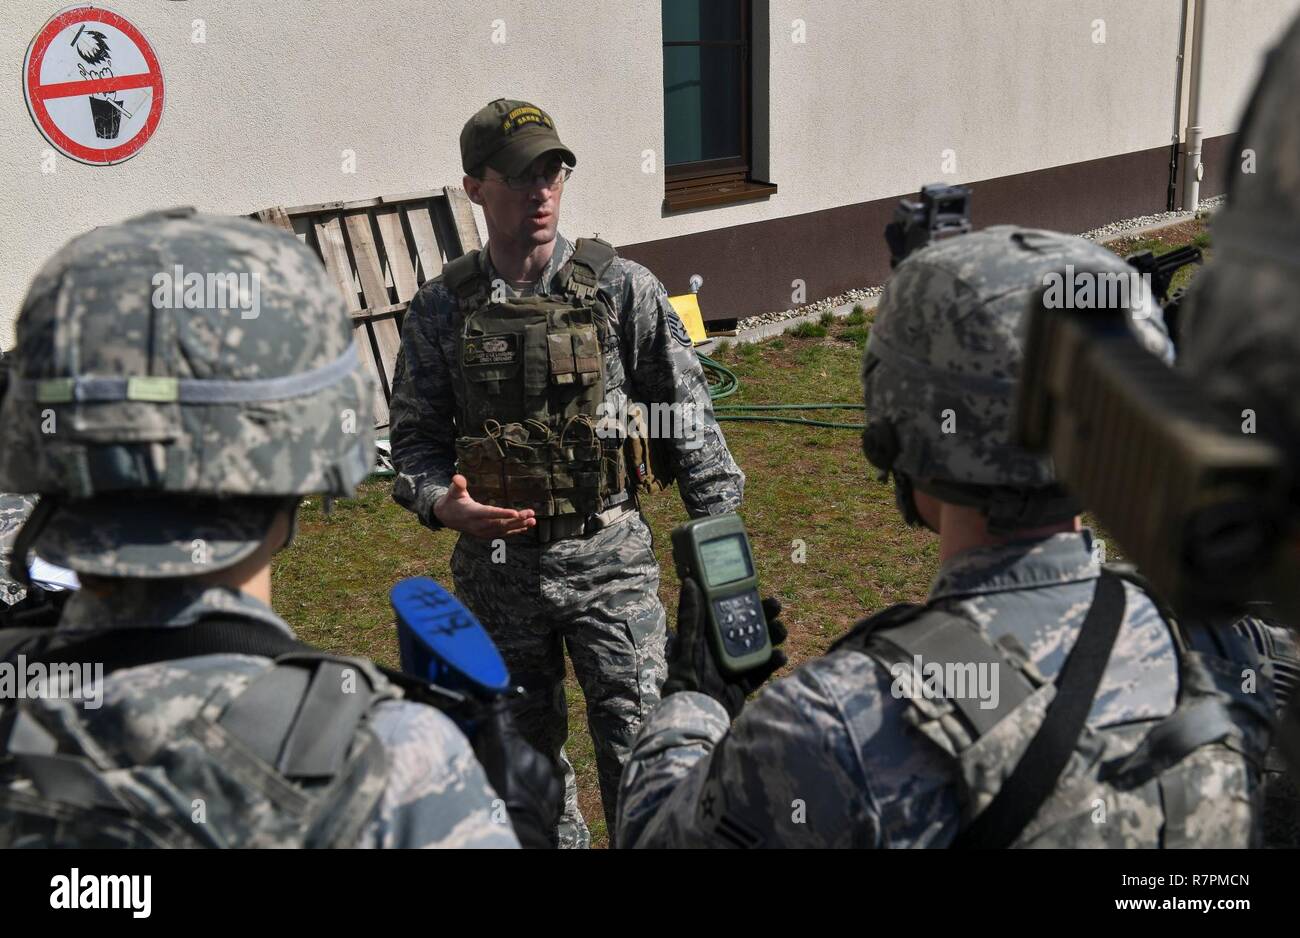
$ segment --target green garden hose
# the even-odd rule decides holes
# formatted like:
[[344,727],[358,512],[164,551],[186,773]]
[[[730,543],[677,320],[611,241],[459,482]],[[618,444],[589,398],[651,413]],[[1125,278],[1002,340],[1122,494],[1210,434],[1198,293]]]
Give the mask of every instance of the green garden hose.
[[710,398],[715,404],[715,415],[718,420],[776,422],[840,429],[863,429],[863,424],[822,421],[793,416],[771,416],[748,413],[754,411],[794,411],[836,409],[865,410],[864,405],[847,403],[775,404],[748,405],[720,404],[716,403],[735,394],[739,387],[739,379],[733,371],[710,357],[697,353],[709,384]]

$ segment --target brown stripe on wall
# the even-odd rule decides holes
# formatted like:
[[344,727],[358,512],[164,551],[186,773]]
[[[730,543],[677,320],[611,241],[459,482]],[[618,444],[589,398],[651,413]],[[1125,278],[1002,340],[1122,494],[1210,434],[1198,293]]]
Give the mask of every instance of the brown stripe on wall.
[[1204,170],[1200,190],[1200,199],[1207,199],[1224,193],[1225,174],[1230,162],[1234,171],[1240,164],[1240,155],[1236,148],[1236,134],[1229,134],[1204,140],[1202,144],[1202,159]]
[[[705,320],[743,317],[796,306],[794,281],[803,280],[807,302],[885,281],[890,267],[881,231],[891,219],[900,196],[654,241],[620,246],[619,253],[652,269],[673,295],[688,292],[690,275],[698,273],[706,279],[699,301]],[[1161,147],[972,183],[972,216],[977,227],[1011,223],[1071,232],[1085,231],[1117,220],[1166,211],[1170,148]],[[1224,160],[1232,150],[1233,134],[1204,140],[1201,196],[1206,199],[1221,192]],[[1181,200],[1181,154],[1177,198]]]

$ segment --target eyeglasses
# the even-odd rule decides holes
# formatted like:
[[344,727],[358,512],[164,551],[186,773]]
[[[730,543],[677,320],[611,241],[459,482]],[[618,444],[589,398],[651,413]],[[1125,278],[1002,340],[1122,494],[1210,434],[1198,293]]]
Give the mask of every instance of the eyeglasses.
[[563,185],[571,176],[574,168],[561,165],[544,173],[515,176],[493,177],[483,177],[484,181],[494,181],[503,182],[512,192],[526,192],[537,186],[548,188],[555,188]]

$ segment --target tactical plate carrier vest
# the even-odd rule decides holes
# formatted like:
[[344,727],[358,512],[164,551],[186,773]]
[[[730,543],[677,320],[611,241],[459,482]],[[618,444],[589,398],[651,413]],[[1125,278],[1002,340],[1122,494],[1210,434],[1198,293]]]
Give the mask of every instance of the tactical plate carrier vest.
[[596,287],[616,255],[611,246],[597,239],[580,239],[570,260],[559,273],[560,294],[552,297],[532,296],[494,300],[479,250],[451,262],[444,270],[443,281],[459,301],[463,317],[453,378],[458,401],[456,452],[459,468],[476,500],[493,506],[534,510],[538,518],[596,515],[626,489],[628,483],[621,431],[598,432],[607,381],[603,351],[610,332],[617,327],[612,307]]
[[[188,676],[188,695],[161,702],[158,712],[142,711],[138,699],[91,710],[68,698],[0,700],[0,848],[353,847],[378,808],[387,782],[388,756],[368,722],[374,706],[402,694],[367,661],[317,652],[263,623],[215,617],[181,628],[107,630],[84,637],[51,629],[7,629],[0,633],[0,662],[39,663],[53,676],[56,668],[79,667],[76,662],[101,662],[105,672],[186,657],[197,666],[203,654],[277,655],[268,666],[238,657],[225,669],[195,666]],[[231,677],[239,674],[248,682],[232,693]]]
[[[1014,842],[997,846],[1034,847],[1237,847],[1257,845],[1260,771],[1268,740],[1271,708],[1264,694],[1243,691],[1243,669],[1258,668],[1257,658],[1235,631],[1176,622],[1161,610],[1173,636],[1178,660],[1177,708],[1169,716],[1134,720],[1097,729],[1084,728],[1053,791]],[[990,643],[973,622],[937,609],[903,603],[864,620],[829,650],[862,652],[889,670],[892,664],[912,667],[916,658],[943,665],[944,676],[959,672],[946,666],[997,665],[1001,677],[998,704],[989,710],[973,695],[945,686],[942,695],[910,696],[908,721],[950,757],[965,830],[993,801],[1040,727],[1057,684],[1044,678],[1015,641]],[[1130,579],[1130,573],[1107,567],[1108,573]]]

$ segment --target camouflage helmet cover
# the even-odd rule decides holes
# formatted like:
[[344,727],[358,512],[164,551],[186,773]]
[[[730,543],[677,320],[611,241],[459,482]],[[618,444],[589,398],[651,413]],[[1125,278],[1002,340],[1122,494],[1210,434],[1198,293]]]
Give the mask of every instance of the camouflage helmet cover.
[[[220,569],[250,553],[267,531],[266,501],[311,493],[350,495],[374,465],[372,382],[362,370],[343,299],[314,254],[290,234],[246,219],[198,215],[188,208],[150,214],[74,238],[37,273],[20,312],[8,392],[0,406],[0,490],[52,495],[69,505],[48,519],[48,531],[35,546],[41,556],[74,569],[116,575],[193,575],[192,544],[197,529],[214,535],[215,555],[206,557],[204,569]],[[123,547],[150,545],[129,562]],[[187,512],[176,511],[179,495],[193,507]],[[89,519],[107,527],[92,531]]]
[[[888,425],[897,444],[890,468],[924,490],[930,482],[1030,490],[1055,484],[1052,460],[1012,444],[1014,405],[1031,300],[1044,285],[1047,276],[1067,268],[1131,275],[1135,270],[1109,250],[1077,236],[1011,226],[998,226],[941,241],[911,256],[896,269],[883,294],[864,357],[863,378],[868,425]],[[1159,308],[1143,282],[1130,323],[1147,348],[1172,363],[1173,352]]]

